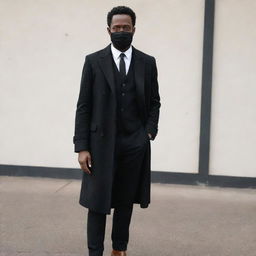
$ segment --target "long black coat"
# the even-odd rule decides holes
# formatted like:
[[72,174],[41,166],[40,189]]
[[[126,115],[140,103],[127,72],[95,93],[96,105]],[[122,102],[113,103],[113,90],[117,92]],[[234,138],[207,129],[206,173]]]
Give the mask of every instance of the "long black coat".
[[[73,142],[75,145],[75,153],[86,149],[91,153],[92,163],[92,175],[83,172],[79,203],[83,206],[98,212],[109,214],[111,213],[111,197],[113,180],[114,152],[116,133],[116,94],[112,62],[111,48],[109,44],[106,48],[86,56],[83,68],[80,87],[80,91],[77,104],[75,123],[75,133],[73,137]],[[136,87],[136,97],[140,114],[143,119],[143,123],[147,132],[151,133],[153,141],[158,133],[158,126],[160,103],[160,98],[158,89],[157,70],[155,58],[144,53],[138,50],[133,47],[132,56],[134,59],[134,71]],[[142,208],[147,208],[150,201],[151,163],[151,146],[148,142],[148,147],[144,159],[142,167],[142,175],[135,203],[139,203]]]

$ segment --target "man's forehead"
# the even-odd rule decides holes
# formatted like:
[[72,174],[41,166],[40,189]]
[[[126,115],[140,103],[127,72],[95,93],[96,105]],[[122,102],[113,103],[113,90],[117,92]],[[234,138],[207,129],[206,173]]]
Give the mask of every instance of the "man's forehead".
[[111,25],[122,23],[123,24],[132,24],[132,20],[130,16],[131,15],[123,14],[115,14],[117,15],[113,15]]

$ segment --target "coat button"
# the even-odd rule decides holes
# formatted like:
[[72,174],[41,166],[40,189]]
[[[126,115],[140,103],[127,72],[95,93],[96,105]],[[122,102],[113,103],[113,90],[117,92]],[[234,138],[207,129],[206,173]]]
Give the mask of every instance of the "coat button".
[[127,85],[124,83],[121,85],[124,87]]
[[122,93],[122,96],[125,96],[125,93]]
[[102,133],[101,131],[100,136],[103,137],[104,135],[103,131]]

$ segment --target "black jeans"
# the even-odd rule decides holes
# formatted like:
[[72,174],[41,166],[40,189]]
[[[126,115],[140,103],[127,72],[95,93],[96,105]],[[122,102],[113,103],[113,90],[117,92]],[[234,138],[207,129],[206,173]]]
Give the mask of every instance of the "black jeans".
[[[114,209],[113,217],[111,238],[112,240],[112,246],[114,250],[118,250],[123,251],[127,250],[127,247],[129,239],[129,228],[131,220],[133,209],[133,203],[129,206],[119,206]],[[104,214],[92,211],[89,208],[88,212],[87,223],[87,241],[89,252],[89,256],[102,256],[104,249],[104,244],[106,221],[106,214]]]

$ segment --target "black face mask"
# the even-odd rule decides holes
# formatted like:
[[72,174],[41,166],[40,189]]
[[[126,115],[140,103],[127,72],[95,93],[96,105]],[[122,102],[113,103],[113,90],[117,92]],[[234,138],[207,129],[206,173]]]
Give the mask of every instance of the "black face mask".
[[121,51],[123,51],[127,49],[130,45],[132,41],[133,37],[133,33],[131,32],[126,32],[122,31],[120,32],[115,32],[111,33],[111,40],[115,48],[116,48]]

